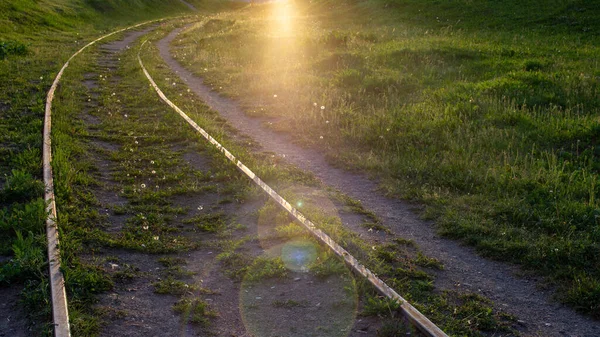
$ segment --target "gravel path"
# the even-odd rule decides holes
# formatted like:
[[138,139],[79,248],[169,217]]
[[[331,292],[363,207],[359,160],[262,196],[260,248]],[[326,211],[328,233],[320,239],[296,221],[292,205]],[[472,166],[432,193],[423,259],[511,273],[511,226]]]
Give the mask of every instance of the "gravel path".
[[311,172],[325,183],[360,201],[379,216],[385,225],[401,237],[414,240],[425,254],[436,258],[443,262],[445,269],[436,275],[436,287],[443,289],[461,289],[480,293],[493,300],[499,309],[517,316],[522,334],[530,336],[572,336],[587,337],[600,336],[600,324],[567,308],[552,300],[553,291],[540,289],[536,285],[536,280],[514,276],[520,269],[506,264],[488,260],[477,255],[473,249],[462,246],[458,242],[439,237],[432,223],[421,220],[410,209],[410,205],[400,200],[387,198],[377,191],[377,183],[360,174],[356,174],[335,168],[328,164],[322,153],[295,145],[288,136],[270,130],[264,126],[265,119],[248,117],[235,101],[222,97],[203,84],[203,80],[188,71],[172,57],[169,48],[171,42],[183,29],[177,29],[158,42],[161,57],[199,97],[205,101],[208,106],[217,111],[236,128],[262,145],[265,151],[270,151],[282,155],[291,163]]

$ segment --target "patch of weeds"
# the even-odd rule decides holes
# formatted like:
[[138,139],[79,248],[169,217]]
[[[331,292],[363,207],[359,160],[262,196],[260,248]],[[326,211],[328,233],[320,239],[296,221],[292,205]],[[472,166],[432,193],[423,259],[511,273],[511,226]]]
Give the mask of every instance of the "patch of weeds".
[[210,324],[210,319],[218,316],[217,312],[211,309],[208,303],[201,299],[197,298],[183,298],[173,305],[173,310],[182,315],[182,322],[189,322],[197,324],[205,327]]
[[416,246],[414,241],[411,239],[398,238],[394,238],[393,241],[394,242],[398,245],[403,246],[409,246],[414,247]]
[[428,257],[421,253],[422,252],[417,252],[417,256],[415,260],[415,264],[419,265],[419,266],[432,268],[440,270],[444,270],[444,266],[443,263],[436,259],[432,257]]
[[285,239],[290,239],[308,235],[306,229],[294,222],[290,222],[286,225],[280,225],[275,228],[276,233],[278,238]]
[[221,230],[226,227],[225,216],[222,212],[217,213],[203,214],[181,221],[184,223],[189,224],[193,224],[202,231],[207,232],[213,233],[217,232]]
[[163,257],[158,260],[160,264],[166,267],[170,267],[177,266],[186,265],[187,263],[185,259],[177,257]]
[[225,273],[233,279],[237,280],[241,280],[247,271],[251,262],[252,262],[252,258],[244,254],[233,251],[228,251],[220,254],[216,257],[221,263],[225,268]]
[[245,279],[249,282],[257,282],[265,279],[274,278],[284,278],[288,275],[288,271],[281,257],[272,258],[264,257],[259,257],[254,260],[252,264],[248,269]]
[[398,311],[402,305],[399,301],[390,299],[387,297],[377,297],[367,296],[362,313],[363,315],[368,316],[389,317],[393,318],[398,316],[399,312]]
[[368,229],[370,231],[374,231],[378,232],[381,231],[387,233],[391,233],[391,230],[387,227],[381,224],[381,223],[366,222],[361,224],[361,227]]
[[6,178],[6,183],[2,191],[0,191],[0,201],[8,203],[18,202],[22,202],[41,197],[43,195],[44,187],[42,182],[33,178],[33,176],[28,172],[21,170],[12,170],[11,175]]
[[11,208],[0,209],[0,235],[4,234],[8,236],[12,236],[17,231],[25,232],[40,233],[43,231],[46,218],[47,215],[45,207],[45,203],[43,199],[36,199],[25,204],[13,204]]
[[190,293],[196,290],[196,287],[179,280],[177,280],[171,277],[166,278],[153,283],[154,288],[155,288],[154,292],[160,294],[183,295],[187,293]]
[[195,275],[195,272],[190,271],[180,266],[171,266],[164,270],[164,275],[165,273],[168,277],[183,278],[187,278],[192,276]]
[[179,230],[178,228],[168,225],[169,218],[159,214],[151,214],[146,215],[138,214],[128,220],[121,233],[117,234],[115,239],[109,239],[108,244],[115,246],[147,252],[156,253],[170,253],[190,250],[197,245],[186,237],[176,236],[170,234]]
[[140,275],[141,273],[139,268],[131,265],[129,264],[125,264],[118,267],[118,271],[114,272],[112,275],[113,280],[123,282],[132,280]]
[[409,336],[414,332],[414,328],[410,325],[402,321],[395,319],[389,319],[391,320],[386,320],[379,330],[377,332],[377,337],[395,337],[404,335]]
[[310,267],[310,271],[320,278],[326,278],[333,275],[341,275],[347,273],[347,268],[343,262],[336,256],[332,253],[327,252],[324,258],[319,257],[319,260],[315,261]]
[[27,55],[29,51],[28,47],[24,44],[18,41],[12,40],[6,41],[0,41],[0,60],[4,60],[7,56],[14,55],[23,56]]
[[43,235],[36,236],[29,232],[24,236],[20,231],[16,231],[16,238],[12,245],[12,251],[14,255],[8,262],[0,266],[0,284],[5,283],[10,283],[16,280],[22,280],[40,276],[44,274],[44,269],[46,265],[46,260],[43,242],[46,240]]

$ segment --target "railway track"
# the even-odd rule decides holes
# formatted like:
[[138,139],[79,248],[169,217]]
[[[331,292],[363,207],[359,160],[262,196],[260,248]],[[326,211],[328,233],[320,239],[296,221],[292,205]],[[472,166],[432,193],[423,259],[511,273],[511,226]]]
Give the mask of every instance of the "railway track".
[[[262,180],[251,170],[196,123],[182,110],[167,98],[155,82],[143,63],[141,53],[143,45],[138,53],[138,62],[148,80],[161,99],[173,109],[210,143],[214,146],[247,177],[263,190],[266,194],[300,223],[316,238],[325,246],[329,248],[352,268],[356,274],[365,279],[382,294],[392,300],[401,303],[402,312],[425,336],[446,336],[446,334],[416,309],[393,289],[363,265],[359,261],[322,231],[296,208]],[[70,336],[69,319],[64,284],[64,280],[60,271],[60,264],[56,218],[56,205],[54,200],[53,183],[51,164],[52,157],[51,150],[51,127],[52,105],[54,93],[65,70],[71,60],[87,48],[104,39],[115,34],[155,22],[151,21],[113,32],[93,41],[75,53],[63,67],[57,76],[48,94],[44,127],[44,178],[46,185],[46,198],[50,215],[47,223],[48,251],[50,266],[54,325],[55,337]]]
[[45,109],[43,135],[43,147],[42,151],[43,161],[43,177],[45,186],[44,197],[46,204],[46,210],[49,215],[46,221],[46,228],[48,247],[49,275],[50,284],[54,333],[56,337],[67,337],[71,335],[68,309],[64,278],[61,269],[57,215],[54,187],[54,180],[52,170],[52,144],[51,140],[52,124],[52,106],[55,92],[66,69],[74,58],[88,48],[97,43],[107,38],[116,34],[155,22],[161,21],[161,19],[145,22],[112,32],[100,37],[85,45],[70,57],[57,74],[47,95]]

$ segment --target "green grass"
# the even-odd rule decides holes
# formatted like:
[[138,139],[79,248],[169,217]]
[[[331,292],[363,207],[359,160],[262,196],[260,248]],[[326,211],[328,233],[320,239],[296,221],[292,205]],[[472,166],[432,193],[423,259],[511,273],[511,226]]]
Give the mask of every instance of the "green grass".
[[292,134],[298,142],[322,150],[335,165],[374,173],[390,195],[419,201],[427,205],[424,215],[435,220],[441,233],[476,247],[485,256],[519,264],[546,277],[557,286],[560,300],[597,318],[600,289],[599,227],[598,129],[600,75],[598,39],[600,6],[593,2],[569,0],[546,1],[462,1],[364,0],[335,2],[320,1],[252,6],[211,16],[187,30],[173,46],[176,57],[216,90],[241,101],[249,114],[280,117],[271,127]]
[[208,303],[200,299],[196,299],[184,298],[179,301],[173,306],[173,310],[181,314],[182,316],[182,321],[187,322],[198,324],[202,326],[208,326],[210,323],[210,319],[219,316],[215,311],[210,309],[210,307]]

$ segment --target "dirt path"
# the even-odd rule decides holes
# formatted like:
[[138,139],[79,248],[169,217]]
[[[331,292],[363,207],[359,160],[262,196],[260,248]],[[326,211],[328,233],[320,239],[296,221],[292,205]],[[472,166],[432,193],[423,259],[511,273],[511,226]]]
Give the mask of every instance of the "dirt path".
[[14,286],[4,287],[0,289],[0,296],[2,299],[2,303],[0,303],[0,337],[25,337],[30,335],[33,331],[37,331],[39,327],[34,329],[34,327],[29,326],[30,322],[28,322],[26,314],[23,309],[19,304],[19,295],[22,290],[22,286]]
[[420,220],[410,209],[410,205],[402,201],[387,198],[377,192],[377,183],[363,176],[335,168],[328,164],[322,153],[294,145],[289,137],[273,131],[263,126],[266,119],[248,117],[235,101],[222,97],[203,84],[202,79],[196,76],[182,66],[170,55],[170,44],[183,29],[176,29],[158,43],[161,57],[186,84],[213,109],[217,111],[236,128],[262,145],[265,151],[277,153],[293,164],[312,173],[325,183],[360,201],[379,216],[385,225],[401,237],[414,240],[426,255],[437,258],[444,264],[445,270],[437,274],[436,285],[439,289],[462,289],[480,293],[493,300],[499,309],[517,316],[523,334],[533,336],[574,336],[587,337],[600,336],[600,328],[598,323],[567,308],[552,300],[552,291],[538,288],[536,279],[516,277],[519,268],[485,259],[477,255],[473,249],[462,246],[456,242],[438,236],[432,223]]

